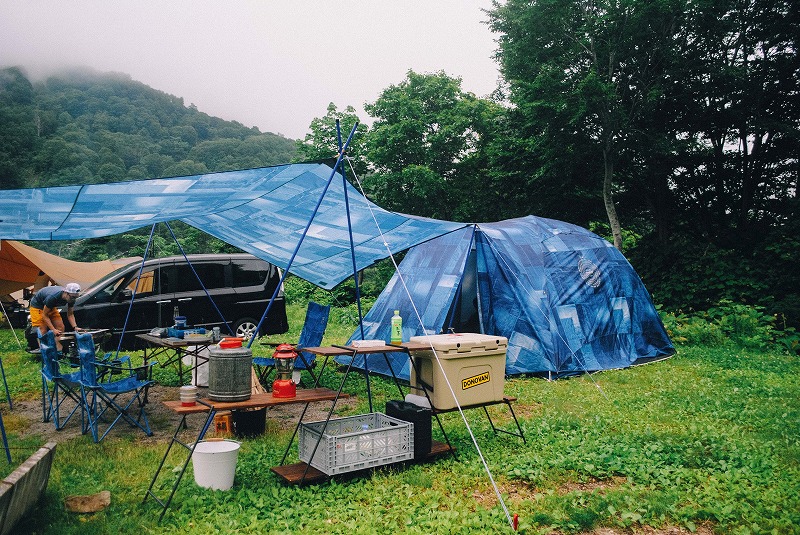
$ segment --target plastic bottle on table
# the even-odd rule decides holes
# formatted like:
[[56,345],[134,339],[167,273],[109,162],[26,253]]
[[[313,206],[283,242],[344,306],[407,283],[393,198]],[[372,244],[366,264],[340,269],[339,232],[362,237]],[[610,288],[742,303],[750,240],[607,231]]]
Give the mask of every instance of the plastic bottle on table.
[[390,343],[402,343],[402,319],[399,314],[399,310],[395,310],[393,315],[391,319],[391,328]]

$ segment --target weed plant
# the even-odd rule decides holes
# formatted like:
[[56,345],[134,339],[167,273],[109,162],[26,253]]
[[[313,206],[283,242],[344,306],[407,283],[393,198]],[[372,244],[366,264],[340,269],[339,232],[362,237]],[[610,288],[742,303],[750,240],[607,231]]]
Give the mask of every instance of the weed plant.
[[[518,398],[515,408],[528,441],[493,434],[481,410],[464,413],[509,512],[520,516],[520,533],[579,533],[611,528],[616,532],[666,532],[674,526],[694,531],[701,526],[719,533],[800,533],[800,360],[784,351],[741,347],[727,342],[720,346],[683,345],[675,357],[649,365],[550,382],[530,377],[510,378],[504,392]],[[88,436],[60,439],[44,500],[15,532],[48,535],[124,533],[226,533],[431,534],[511,533],[510,526],[459,413],[443,414],[442,421],[459,455],[425,463],[385,467],[364,474],[301,487],[285,485],[269,469],[279,463],[291,435],[269,421],[264,436],[242,440],[234,487],[229,491],[212,491],[196,486],[189,469],[161,523],[157,521],[161,508],[151,498],[142,503],[148,485],[166,449],[172,431],[161,431],[152,439],[122,427],[97,445]],[[39,365],[17,347],[10,330],[0,331],[0,351],[14,401],[39,399]],[[44,443],[3,403],[1,407],[15,462],[19,462]],[[66,496],[90,494],[110,489],[113,504],[98,513],[80,514],[65,512]],[[371,384],[377,410],[399,394],[392,382],[374,376]],[[364,378],[353,373],[344,389],[358,398],[354,412],[368,411]],[[324,343],[343,343],[353,328],[334,314]],[[171,454],[159,493],[166,496],[183,459]],[[493,419],[500,426],[513,425],[504,406],[490,407]],[[298,334],[305,308],[290,306],[290,322]],[[339,386],[341,371],[329,367],[323,380],[329,386]],[[289,462],[297,461],[296,444],[290,452]],[[442,440],[434,424],[434,439]]]

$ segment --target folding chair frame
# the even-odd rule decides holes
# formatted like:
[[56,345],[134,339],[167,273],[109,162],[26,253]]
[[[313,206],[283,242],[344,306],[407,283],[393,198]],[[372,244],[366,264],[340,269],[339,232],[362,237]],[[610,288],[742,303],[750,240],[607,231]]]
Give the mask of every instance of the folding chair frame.
[[[296,365],[295,370],[307,370],[312,377],[315,387],[318,383],[318,379],[313,370],[316,363],[313,359],[314,355],[303,351],[304,347],[318,346],[321,342],[329,318],[330,306],[309,301],[303,328],[300,333],[296,349],[302,368]],[[270,389],[269,378],[275,368],[274,358],[254,357],[253,362],[259,380],[266,389]],[[311,325],[312,321],[321,324],[321,328],[317,325]],[[277,346],[277,343],[270,343],[265,345]]]
[[[88,429],[85,417],[85,405],[81,394],[80,371],[67,374],[61,373],[60,366],[55,347],[55,336],[51,330],[39,337],[40,351],[42,362],[41,376],[42,380],[42,398],[43,422],[48,422],[53,419],[56,430],[62,430],[79,409],[81,412],[81,427],[82,433],[86,433]],[[76,404],[68,412],[66,416],[62,418],[62,406],[68,399]],[[52,384],[52,391],[48,385]]]
[[[138,368],[124,367],[118,364],[110,364],[97,361],[93,342],[90,335],[78,334],[77,339],[81,364],[81,395],[87,410],[89,429],[95,442],[102,441],[120,420],[124,420],[132,426],[141,429],[148,437],[153,435],[145,410],[148,388],[153,382],[150,378],[153,363]],[[115,415],[101,435],[100,427],[110,409]],[[99,378],[112,377],[126,372],[127,376],[119,379],[100,382]],[[120,396],[131,394],[127,400],[119,401]],[[137,410],[136,418],[131,414],[132,408]]]

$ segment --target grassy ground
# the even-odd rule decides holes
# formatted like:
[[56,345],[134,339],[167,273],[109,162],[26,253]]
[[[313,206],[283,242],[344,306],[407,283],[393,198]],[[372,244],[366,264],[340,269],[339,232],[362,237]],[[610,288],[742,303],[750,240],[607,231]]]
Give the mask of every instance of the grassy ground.
[[[800,533],[800,361],[778,353],[756,353],[730,348],[686,348],[670,360],[645,366],[552,382],[534,378],[516,378],[506,381],[505,393],[520,398],[515,406],[528,442],[504,435],[494,436],[481,411],[467,411],[466,417],[509,513],[519,515],[521,533],[674,533],[678,530],[726,533]],[[298,488],[282,484],[268,469],[279,463],[291,433],[270,419],[264,437],[243,440],[233,490],[221,493],[197,487],[187,472],[161,524],[156,521],[161,508],[152,500],[141,501],[165,450],[175,424],[161,421],[163,429],[150,439],[124,428],[95,445],[87,435],[60,439],[45,499],[37,511],[22,523],[19,533],[55,534],[146,533],[465,533],[511,533],[506,514],[458,413],[445,415],[443,421],[459,454],[459,461],[446,457],[430,463],[380,469],[359,477]],[[14,401],[38,398],[40,385],[37,363],[17,348],[10,330],[1,330],[0,351]],[[21,461],[45,441],[2,403],[2,411],[16,462]],[[102,512],[83,515],[65,512],[64,497],[92,493],[110,489],[113,504]],[[373,390],[378,408],[398,395],[392,384],[377,379]],[[363,380],[354,379],[345,388],[359,397],[353,412],[367,412]],[[352,328],[338,323],[334,314],[326,343],[344,341]],[[180,461],[168,458],[165,495]],[[502,407],[494,407],[495,423],[510,424]],[[302,310],[293,310],[292,324],[302,323]],[[335,384],[338,372],[331,372],[326,379]],[[160,380],[175,385],[174,378],[165,375]]]

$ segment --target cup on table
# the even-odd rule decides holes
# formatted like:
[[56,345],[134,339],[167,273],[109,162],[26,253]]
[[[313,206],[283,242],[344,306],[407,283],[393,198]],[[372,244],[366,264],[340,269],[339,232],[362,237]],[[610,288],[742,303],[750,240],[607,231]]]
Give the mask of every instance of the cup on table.
[[180,400],[182,406],[195,406],[198,394],[198,390],[196,386],[192,385],[180,386]]

